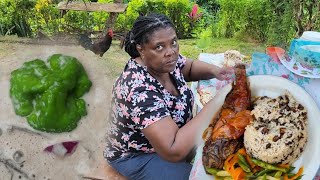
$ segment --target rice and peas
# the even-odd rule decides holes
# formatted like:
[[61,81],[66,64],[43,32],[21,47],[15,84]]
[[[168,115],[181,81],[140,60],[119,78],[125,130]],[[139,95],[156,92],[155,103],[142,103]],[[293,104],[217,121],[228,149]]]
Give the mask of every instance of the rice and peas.
[[251,124],[247,126],[244,135],[244,145],[247,152],[251,157],[270,163],[292,164],[299,158],[303,151],[307,141],[307,112],[305,108],[295,100],[293,96],[287,91],[284,94],[275,98],[265,97],[267,96],[259,97],[253,101],[253,109],[251,114],[254,116],[255,120]]

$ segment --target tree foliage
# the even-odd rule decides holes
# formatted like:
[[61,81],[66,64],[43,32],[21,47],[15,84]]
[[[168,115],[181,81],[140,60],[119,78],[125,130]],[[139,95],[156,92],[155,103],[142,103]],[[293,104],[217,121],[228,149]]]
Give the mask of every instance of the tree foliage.
[[[289,43],[292,38],[299,37],[305,31],[313,30],[320,31],[320,1],[316,0],[212,0],[210,1],[204,0],[125,0],[128,5],[127,9],[124,13],[120,13],[116,21],[115,28],[115,32],[126,32],[131,28],[134,21],[139,15],[144,15],[153,12],[163,13],[169,16],[177,28],[178,38],[206,37],[209,33],[211,37],[217,37],[249,39],[260,42],[265,42],[271,45],[279,45],[284,46]],[[12,34],[16,34],[20,36],[30,36],[34,35],[39,31],[43,31],[49,35],[59,32],[65,32],[74,33],[86,31],[100,31],[104,29],[109,13],[103,12],[88,12],[70,11],[61,13],[57,8],[57,4],[63,0],[2,0],[0,3],[0,35]],[[196,21],[191,21],[187,14],[191,12],[192,7],[195,3],[199,4],[202,15],[200,19]],[[112,0],[98,0],[99,3],[112,2]]]

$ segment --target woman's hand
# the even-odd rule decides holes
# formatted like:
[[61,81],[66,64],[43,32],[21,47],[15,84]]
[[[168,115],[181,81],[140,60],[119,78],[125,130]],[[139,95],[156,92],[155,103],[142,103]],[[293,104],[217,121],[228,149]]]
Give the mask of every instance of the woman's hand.
[[234,69],[231,67],[224,67],[220,68],[216,66],[214,69],[214,74],[215,78],[217,78],[219,80],[223,80],[227,81],[231,80],[234,76]]

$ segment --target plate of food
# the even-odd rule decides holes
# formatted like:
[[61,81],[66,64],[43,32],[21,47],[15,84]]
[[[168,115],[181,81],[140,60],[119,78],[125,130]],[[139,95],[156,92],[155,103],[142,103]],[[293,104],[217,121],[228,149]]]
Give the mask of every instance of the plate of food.
[[246,77],[244,68],[241,70],[236,70],[236,78],[235,82],[224,87],[213,98],[217,108],[212,110],[214,118],[199,130],[198,140],[199,144],[194,161],[193,167],[189,179],[257,179],[262,178],[272,179],[299,178],[308,180],[313,179],[316,174],[320,164],[320,142],[316,138],[320,136],[318,119],[320,112],[316,104],[309,94],[302,88],[296,84],[284,78],[275,76],[265,75],[258,75]]

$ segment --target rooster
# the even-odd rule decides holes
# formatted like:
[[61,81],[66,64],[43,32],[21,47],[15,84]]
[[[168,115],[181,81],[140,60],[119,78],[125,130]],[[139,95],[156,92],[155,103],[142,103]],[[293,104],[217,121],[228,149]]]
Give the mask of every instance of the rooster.
[[105,36],[104,36],[102,40],[96,42],[92,42],[92,41],[88,36],[87,34],[81,34],[80,37],[79,41],[80,45],[86,49],[87,51],[88,49],[90,50],[101,57],[102,57],[105,52],[110,48],[112,40],[113,34],[112,28],[111,30],[110,28]]

